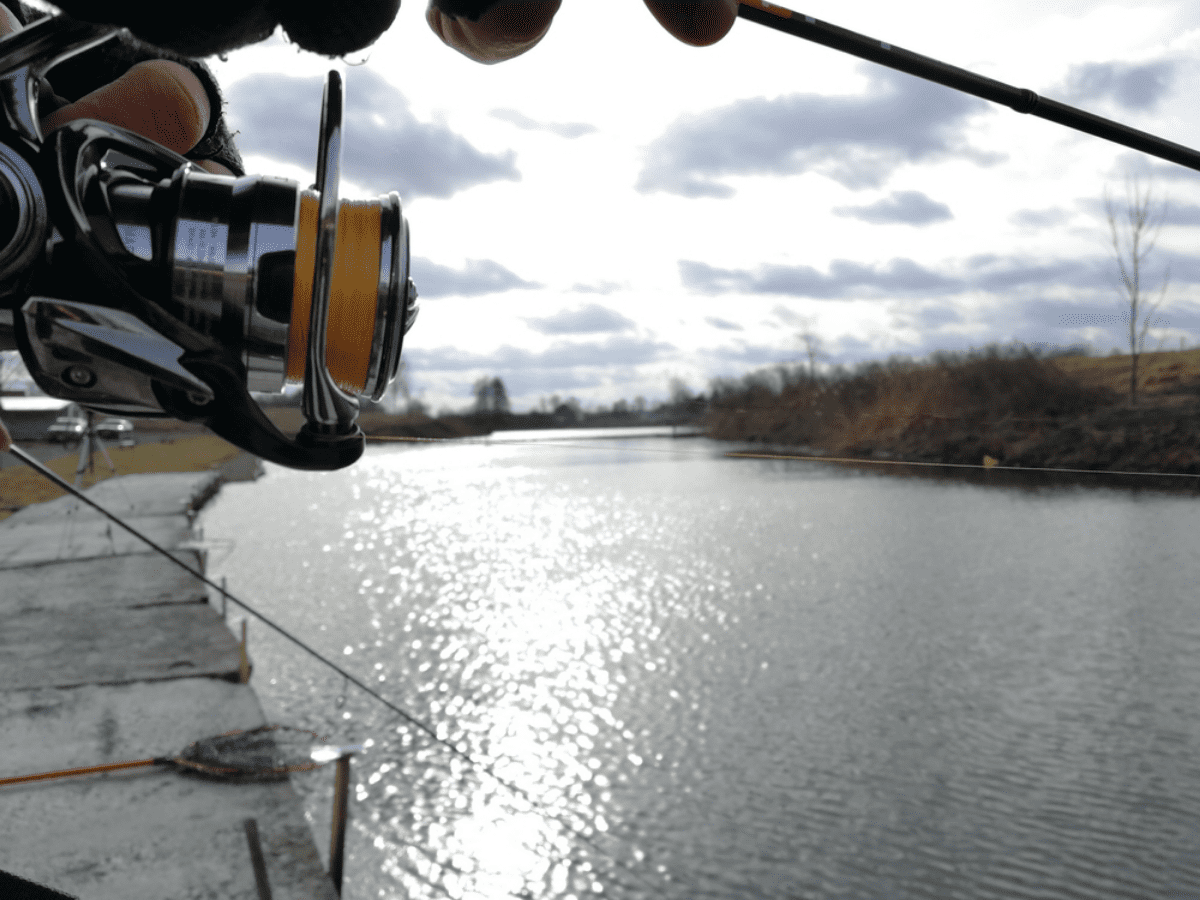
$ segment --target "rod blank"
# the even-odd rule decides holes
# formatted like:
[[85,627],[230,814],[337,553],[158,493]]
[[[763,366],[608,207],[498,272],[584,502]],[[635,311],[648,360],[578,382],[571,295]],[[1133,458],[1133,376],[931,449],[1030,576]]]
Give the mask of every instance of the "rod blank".
[[1015,87],[816,19],[763,0],[740,0],[738,13],[740,17],[788,34],[1008,107],[1019,113],[1032,115],[1160,158],[1200,172],[1200,152],[1113,121],[1038,95],[1031,90]]

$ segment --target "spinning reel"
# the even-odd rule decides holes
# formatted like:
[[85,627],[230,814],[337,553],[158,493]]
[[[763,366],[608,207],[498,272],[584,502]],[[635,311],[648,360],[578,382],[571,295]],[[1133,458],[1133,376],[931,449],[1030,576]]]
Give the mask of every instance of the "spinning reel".
[[[37,385],[47,393],[104,413],[200,421],[222,438],[267,460],[298,469],[335,469],[351,464],[364,452],[356,395],[379,399],[398,370],[403,338],[417,315],[416,292],[409,278],[409,233],[397,192],[369,201],[338,201],[343,99],[340,76],[330,71],[323,97],[315,186],[305,191],[292,181],[266,176],[213,175],[173,152],[122,128],[91,120],[72,121],[44,139],[37,118],[38,81],[56,64],[115,37],[116,30],[59,16],[41,20],[0,43],[0,317],[11,316],[14,341]],[[288,381],[303,381],[304,427],[292,439],[269,420],[249,392],[280,392]]]

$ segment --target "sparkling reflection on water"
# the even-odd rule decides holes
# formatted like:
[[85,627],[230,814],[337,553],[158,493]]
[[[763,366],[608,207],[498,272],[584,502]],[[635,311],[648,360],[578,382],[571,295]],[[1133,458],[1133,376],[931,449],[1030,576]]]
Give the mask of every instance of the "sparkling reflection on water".
[[[484,898],[1001,897],[1167,897],[1200,895],[1199,628],[1196,613],[1198,507],[1193,499],[1092,490],[1025,491],[877,477],[804,463],[728,460],[708,442],[640,439],[560,446],[499,443],[375,450],[349,471],[321,476],[274,469],[256,485],[227,487],[205,520],[209,537],[235,538],[236,550],[212,566],[239,592],[529,794],[517,797],[258,627],[250,627],[256,686],[270,717],[370,745],[355,763],[356,792],[345,895]],[[326,842],[331,775],[297,777],[321,844]]]

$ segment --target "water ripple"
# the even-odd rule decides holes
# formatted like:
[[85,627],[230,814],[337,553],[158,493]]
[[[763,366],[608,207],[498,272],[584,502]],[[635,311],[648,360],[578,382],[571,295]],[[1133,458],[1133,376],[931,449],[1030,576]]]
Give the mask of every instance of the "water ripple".
[[[528,794],[528,801],[428,741],[265,633],[251,631],[258,689],[272,717],[371,744],[355,764],[355,818],[347,869],[347,897],[705,898],[784,897],[920,898],[1165,897],[1200,895],[1199,766],[1200,630],[1194,622],[1199,514],[1190,502],[1103,492],[1004,492],[953,484],[888,480],[798,464],[724,460],[714,453],[642,453],[635,442],[586,450],[479,445],[375,451],[351,471],[322,476],[272,469],[262,483],[226,490],[205,519],[209,534],[237,539],[237,550],[220,564],[231,584]],[[328,827],[328,772],[295,778],[318,836]]]

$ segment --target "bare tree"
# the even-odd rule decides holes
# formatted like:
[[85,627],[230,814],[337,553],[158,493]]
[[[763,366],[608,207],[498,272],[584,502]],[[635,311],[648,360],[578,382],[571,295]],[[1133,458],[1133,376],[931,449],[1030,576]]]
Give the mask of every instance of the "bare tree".
[[821,336],[809,330],[797,334],[797,339],[801,344],[808,359],[808,371],[810,381],[815,381],[815,365],[817,360],[826,357]]
[[669,402],[673,405],[678,405],[686,403],[693,399],[693,395],[688,385],[683,379],[677,376],[672,376],[669,381]]
[[489,378],[485,376],[476,381],[473,386],[473,391],[475,399],[474,413],[489,413],[508,414],[511,410],[510,403],[504,383],[499,377]]
[[1137,401],[1138,369],[1139,354],[1143,353],[1146,335],[1151,325],[1155,324],[1154,315],[1165,298],[1170,279],[1169,267],[1164,268],[1155,300],[1154,279],[1147,273],[1149,260],[1155,248],[1167,211],[1167,202],[1153,196],[1152,184],[1143,184],[1139,177],[1127,177],[1125,181],[1125,201],[1122,209],[1117,209],[1106,187],[1105,204],[1113,255],[1116,261],[1123,306],[1127,306],[1129,327],[1128,338],[1131,358],[1130,379],[1130,402]]

